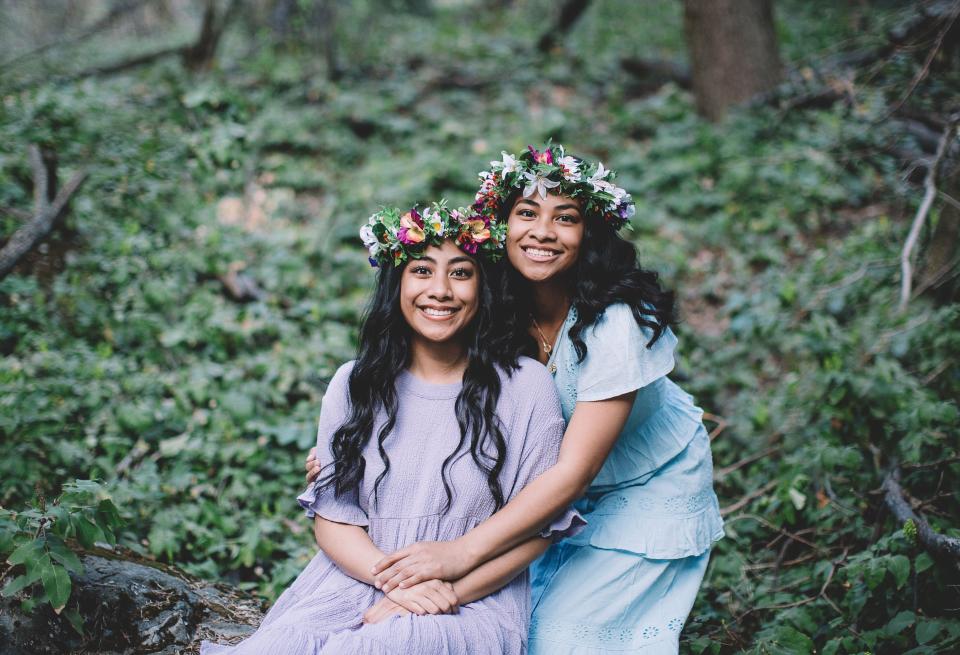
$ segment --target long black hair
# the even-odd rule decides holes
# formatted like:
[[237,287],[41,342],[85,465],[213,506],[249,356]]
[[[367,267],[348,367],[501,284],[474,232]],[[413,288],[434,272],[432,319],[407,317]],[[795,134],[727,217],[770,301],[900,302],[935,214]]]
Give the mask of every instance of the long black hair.
[[[583,331],[596,322],[608,306],[622,301],[629,306],[638,325],[651,329],[652,335],[646,346],[651,347],[675,320],[675,294],[661,286],[658,272],[641,268],[635,246],[622,237],[595,212],[583,211],[584,233],[578,261],[569,273],[572,301],[578,316],[568,333],[580,362],[587,356],[587,347],[583,339]],[[530,285],[511,265],[503,279],[503,294],[506,301],[522,318],[514,328],[514,343],[524,352],[536,351],[535,343],[527,332],[528,322],[526,313],[532,305],[532,293]],[[498,219],[505,222],[521,194],[518,188],[507,196],[499,211]]]
[[[390,461],[384,442],[395,427],[398,409],[397,378],[410,364],[411,331],[400,309],[400,286],[406,265],[397,267],[385,266],[379,270],[375,288],[361,327],[358,354],[348,381],[350,408],[349,418],[335,431],[332,441],[333,461],[323,467],[329,470],[316,482],[321,488],[333,486],[336,495],[359,488],[365,470],[363,452],[373,435],[379,410],[386,416],[376,435],[378,449],[384,468],[374,483],[374,505],[380,484],[390,470]],[[475,464],[484,472],[497,509],[505,503],[499,478],[506,456],[506,440],[495,412],[501,389],[498,368],[509,374],[517,367],[518,352],[509,332],[512,323],[502,321],[498,303],[494,302],[493,288],[502,286],[503,264],[491,264],[477,257],[479,276],[478,311],[462,336],[466,348],[468,361],[461,390],[456,398],[455,409],[460,431],[459,443],[442,464],[441,473],[446,496],[443,512],[449,510],[453,496],[447,473],[452,463],[462,455],[465,443],[469,440],[469,451]]]

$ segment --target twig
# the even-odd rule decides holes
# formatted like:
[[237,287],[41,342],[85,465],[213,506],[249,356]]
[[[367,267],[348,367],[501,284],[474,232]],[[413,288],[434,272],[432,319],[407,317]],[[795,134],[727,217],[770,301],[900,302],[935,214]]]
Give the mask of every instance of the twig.
[[714,480],[719,481],[731,473],[768,456],[778,452],[783,448],[780,446],[773,446],[765,450],[742,459],[732,464],[717,470],[714,474]]
[[912,521],[917,529],[917,535],[920,542],[927,550],[933,553],[960,559],[960,538],[949,537],[936,532],[923,517],[915,513],[906,500],[904,491],[900,484],[900,466],[894,465],[885,478],[882,487],[885,493],[885,502],[888,508],[897,520],[902,523]]
[[38,214],[44,211],[49,205],[49,188],[50,181],[47,174],[47,170],[44,164],[42,154],[38,146],[31,144],[28,149],[28,156],[33,173],[34,183],[34,212]]
[[6,276],[24,254],[49,233],[65,211],[71,198],[87,177],[87,171],[83,169],[76,173],[58,194],[51,204],[32,218],[15,232],[0,251],[0,280]]
[[901,466],[902,469],[911,471],[928,469],[932,468],[936,468],[942,465],[956,462],[960,462],[960,456],[952,456],[931,462],[914,464],[905,464]]
[[725,516],[741,509],[757,498],[774,488],[779,483],[775,480],[771,480],[760,488],[750,493],[731,505],[725,507],[720,510],[721,516]]
[[924,183],[925,191],[923,199],[912,224],[901,255],[901,269],[902,273],[899,311],[903,311],[906,307],[910,298],[912,282],[912,267],[910,258],[923,226],[937,193],[936,181],[939,168],[956,129],[956,123],[954,120],[944,131],[938,145],[935,157],[926,174]]
[[704,412],[702,418],[705,420],[716,423],[716,426],[708,435],[711,442],[728,426],[728,422],[723,417],[708,412]]
[[32,213],[12,207],[0,206],[0,213],[8,215],[13,217],[21,221],[28,220],[32,217]]
[[774,524],[763,517],[755,514],[741,514],[729,520],[731,523],[735,521],[747,519],[754,520],[769,528],[778,532],[813,549],[819,553],[823,554],[828,552],[821,547],[798,535]]
[[960,0],[958,0],[954,5],[947,20],[945,25],[938,34],[933,47],[928,54],[921,69],[913,79],[907,91],[894,107],[888,111],[883,120],[887,119],[898,111],[906,102],[913,93],[919,84],[928,74],[932,63],[936,55],[939,51],[946,35],[950,30],[960,13]]

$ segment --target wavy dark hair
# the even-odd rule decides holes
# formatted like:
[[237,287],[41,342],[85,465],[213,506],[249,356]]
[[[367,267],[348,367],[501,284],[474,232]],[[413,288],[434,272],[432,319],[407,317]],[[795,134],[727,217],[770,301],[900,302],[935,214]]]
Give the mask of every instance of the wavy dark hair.
[[[334,433],[332,441],[333,461],[323,467],[328,470],[316,482],[322,488],[332,486],[337,496],[359,488],[366,466],[363,451],[374,434],[379,410],[387,417],[376,431],[378,450],[384,469],[374,482],[374,505],[377,501],[380,484],[390,471],[390,461],[384,442],[395,427],[398,409],[397,378],[410,364],[411,331],[400,309],[400,287],[405,265],[400,267],[387,266],[379,270],[375,288],[361,326],[358,354],[348,382],[350,401],[350,416]],[[513,323],[504,321],[494,300],[494,289],[503,286],[504,264],[492,264],[477,257],[479,276],[478,311],[463,335],[468,361],[455,407],[460,433],[459,443],[443,463],[441,473],[446,496],[443,513],[452,505],[453,493],[448,477],[448,469],[463,453],[464,446],[469,440],[469,452],[476,466],[483,471],[498,510],[505,502],[499,479],[506,456],[506,439],[495,412],[501,389],[498,368],[509,374],[518,367],[518,354],[509,331]]]
[[[651,329],[652,335],[646,346],[651,347],[676,320],[674,292],[661,287],[658,272],[641,268],[635,246],[622,237],[595,212],[584,212],[584,235],[580,250],[579,260],[570,272],[572,304],[577,309],[577,319],[568,333],[581,362],[587,356],[587,347],[583,339],[583,331],[596,322],[609,305],[622,302],[629,306],[638,325]],[[531,285],[510,265],[503,281],[502,293],[505,299],[505,305],[511,305],[522,318],[515,327],[515,347],[528,354],[537,352],[536,342],[529,336],[527,314],[532,304]],[[507,196],[498,214],[498,220],[506,222],[521,191],[517,189]]]

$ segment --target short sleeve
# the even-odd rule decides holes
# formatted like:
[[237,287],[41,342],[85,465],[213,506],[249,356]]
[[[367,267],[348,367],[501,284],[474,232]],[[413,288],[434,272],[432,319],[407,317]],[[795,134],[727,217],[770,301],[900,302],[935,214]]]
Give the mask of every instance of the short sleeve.
[[[322,402],[317,435],[317,454],[324,467],[318,480],[322,479],[330,470],[328,466],[333,462],[331,447],[333,435],[347,418],[349,407],[349,390],[348,383],[352,362],[340,367],[331,380]],[[318,515],[323,518],[335,522],[363,526],[367,526],[369,522],[366,513],[359,505],[359,490],[356,488],[344,494],[336,495],[332,486],[322,487],[314,482],[296,499],[305,510],[306,516],[311,519]]]
[[646,386],[669,373],[674,368],[674,353],[677,341],[672,331],[667,327],[657,341],[648,349],[647,344],[652,336],[651,330],[638,325],[629,306],[624,303],[617,303],[606,308],[605,312],[594,324],[584,330],[584,341],[587,347],[587,355],[580,364],[577,376],[577,401],[596,401],[615,397]]
[[[565,430],[565,424],[560,408],[556,389],[548,372],[540,363],[529,359],[523,363],[523,381],[524,393],[529,399],[528,414],[517,425],[526,426],[525,435],[510,435],[511,439],[523,439],[524,446],[520,456],[520,462],[511,497],[557,462],[560,446]],[[550,538],[555,542],[579,533],[587,523],[576,510],[569,508],[554,519],[540,531],[539,537]]]

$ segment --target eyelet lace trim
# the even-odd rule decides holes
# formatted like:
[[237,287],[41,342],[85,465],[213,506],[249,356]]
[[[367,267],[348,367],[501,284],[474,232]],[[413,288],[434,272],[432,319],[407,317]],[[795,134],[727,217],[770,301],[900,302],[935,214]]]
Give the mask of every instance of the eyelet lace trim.
[[663,625],[648,625],[641,628],[631,628],[580,623],[572,624],[534,618],[531,622],[530,631],[530,639],[538,638],[589,647],[632,646],[640,647],[647,643],[662,637],[679,635],[685,620],[676,616]]

